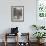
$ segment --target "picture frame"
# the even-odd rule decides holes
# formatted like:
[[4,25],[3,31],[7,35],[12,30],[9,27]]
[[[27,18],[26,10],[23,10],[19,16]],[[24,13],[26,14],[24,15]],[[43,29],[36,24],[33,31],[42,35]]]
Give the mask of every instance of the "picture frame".
[[24,22],[24,6],[11,6],[11,21],[14,22]]

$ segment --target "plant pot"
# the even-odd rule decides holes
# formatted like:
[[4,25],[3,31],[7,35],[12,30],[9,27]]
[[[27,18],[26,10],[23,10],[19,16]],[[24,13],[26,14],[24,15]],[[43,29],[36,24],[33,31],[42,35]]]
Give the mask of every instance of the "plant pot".
[[40,43],[44,43],[44,40],[46,39],[40,39]]
[[45,39],[39,39],[36,41],[40,44],[43,43]]

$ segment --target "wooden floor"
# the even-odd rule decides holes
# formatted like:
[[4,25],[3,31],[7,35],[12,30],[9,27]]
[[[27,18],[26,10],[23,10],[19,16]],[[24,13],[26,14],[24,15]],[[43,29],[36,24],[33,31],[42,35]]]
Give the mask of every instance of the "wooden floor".
[[[15,41],[14,43],[10,42],[10,44],[9,42],[7,46],[15,46]],[[34,42],[30,43],[30,46],[37,46],[37,43],[32,43]],[[0,46],[4,46],[4,45],[3,41],[2,44],[0,41]],[[45,42],[44,45],[41,46],[46,46],[46,44]],[[21,46],[22,46],[22,45],[21,44]],[[25,45],[24,44],[24,46],[25,46]]]

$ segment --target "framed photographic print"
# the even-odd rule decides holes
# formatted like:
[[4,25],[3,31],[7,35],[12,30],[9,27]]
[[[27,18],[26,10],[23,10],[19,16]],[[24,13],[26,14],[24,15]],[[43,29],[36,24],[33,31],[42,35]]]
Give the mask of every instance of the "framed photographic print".
[[23,22],[24,20],[24,6],[11,6],[11,21],[14,22]]

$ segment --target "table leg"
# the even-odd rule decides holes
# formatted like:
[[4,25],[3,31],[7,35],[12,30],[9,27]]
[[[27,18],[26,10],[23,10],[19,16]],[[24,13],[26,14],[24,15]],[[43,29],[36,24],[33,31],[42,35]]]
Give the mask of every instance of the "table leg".
[[5,46],[7,46],[7,35],[5,35]]

